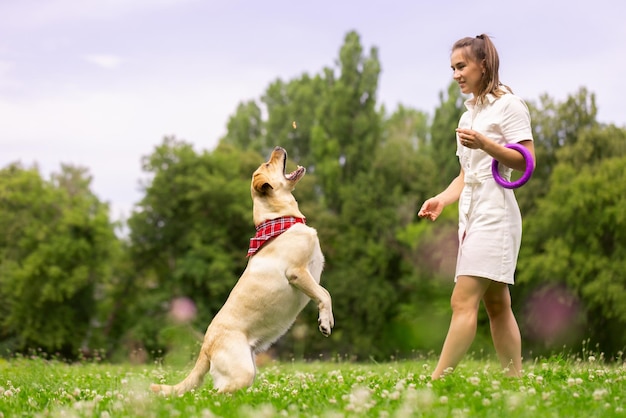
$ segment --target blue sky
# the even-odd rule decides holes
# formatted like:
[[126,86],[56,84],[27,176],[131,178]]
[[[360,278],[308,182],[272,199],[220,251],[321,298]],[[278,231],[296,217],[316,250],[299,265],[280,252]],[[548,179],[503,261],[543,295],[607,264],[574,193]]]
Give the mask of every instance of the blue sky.
[[501,55],[501,80],[526,100],[537,101],[544,92],[560,101],[583,86],[596,94],[600,121],[626,127],[623,92],[626,81],[626,5],[615,0],[577,1],[506,1],[502,0],[446,1],[393,1],[319,0],[315,2],[265,1],[155,0],[0,0],[0,168],[17,160],[28,166],[36,163],[46,177],[63,162],[88,167],[94,178],[92,187],[101,200],[110,202],[113,218],[126,217],[140,197],[141,157],[150,154],[166,134],[192,142],[197,150],[211,149],[225,132],[225,124],[239,102],[259,98],[274,79],[290,80],[305,73],[318,74],[323,67],[333,67],[346,32],[356,29],[366,51],[377,46],[382,66],[378,101],[392,111],[399,103],[433,114],[439,95],[451,81],[449,54],[452,43],[462,37],[490,33]]

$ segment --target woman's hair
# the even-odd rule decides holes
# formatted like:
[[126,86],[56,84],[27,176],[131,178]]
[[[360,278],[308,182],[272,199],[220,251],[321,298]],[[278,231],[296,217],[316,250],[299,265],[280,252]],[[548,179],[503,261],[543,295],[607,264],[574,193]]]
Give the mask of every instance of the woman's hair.
[[[495,46],[487,34],[482,34],[475,37],[464,37],[453,44],[452,51],[460,48],[464,49],[464,54],[466,58],[484,65],[485,70],[477,99],[477,103],[482,103],[487,94],[492,94],[497,97],[501,97],[504,93],[499,87],[504,85],[499,81],[499,57]],[[504,86],[511,92],[513,91],[507,86]]]

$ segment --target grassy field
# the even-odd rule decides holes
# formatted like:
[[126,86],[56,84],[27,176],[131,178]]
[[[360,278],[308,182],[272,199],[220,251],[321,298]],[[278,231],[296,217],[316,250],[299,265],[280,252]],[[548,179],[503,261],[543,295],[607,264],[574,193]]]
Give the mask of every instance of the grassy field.
[[602,356],[587,355],[582,357],[540,359],[525,363],[524,376],[520,379],[505,378],[498,366],[490,361],[465,360],[455,372],[438,381],[431,382],[429,376],[435,364],[435,358],[411,361],[359,364],[340,361],[269,363],[259,368],[254,386],[233,395],[218,395],[211,390],[210,376],[200,389],[180,397],[167,398],[149,393],[150,382],[175,383],[187,373],[188,367],[175,369],[156,365],[113,365],[91,361],[71,364],[35,357],[0,360],[0,417],[328,417],[626,417],[626,365],[623,359],[609,363],[603,361]]

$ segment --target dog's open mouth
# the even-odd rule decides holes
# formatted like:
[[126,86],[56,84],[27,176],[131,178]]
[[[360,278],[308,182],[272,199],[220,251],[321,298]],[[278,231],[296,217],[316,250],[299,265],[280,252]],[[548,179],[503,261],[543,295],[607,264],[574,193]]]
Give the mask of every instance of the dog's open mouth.
[[303,167],[298,165],[296,170],[292,171],[291,173],[285,174],[285,178],[290,181],[298,181],[305,173],[306,169]]

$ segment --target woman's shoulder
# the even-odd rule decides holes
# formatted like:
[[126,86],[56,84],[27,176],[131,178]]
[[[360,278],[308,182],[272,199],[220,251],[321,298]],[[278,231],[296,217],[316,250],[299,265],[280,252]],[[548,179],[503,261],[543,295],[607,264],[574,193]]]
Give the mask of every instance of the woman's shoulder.
[[503,93],[496,101],[502,108],[524,109],[528,112],[528,107],[524,99],[519,96],[515,94],[509,89],[501,89]]
[[525,101],[519,96],[512,92],[512,90],[507,86],[502,85],[498,88],[501,93],[501,94],[499,98],[505,102],[511,102],[515,101],[525,103]]

